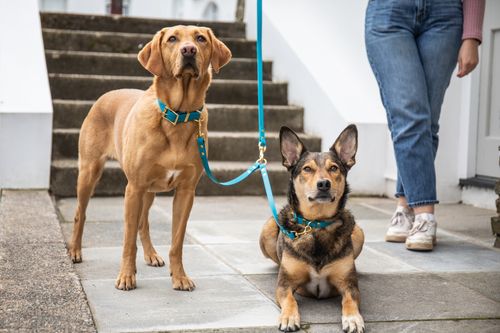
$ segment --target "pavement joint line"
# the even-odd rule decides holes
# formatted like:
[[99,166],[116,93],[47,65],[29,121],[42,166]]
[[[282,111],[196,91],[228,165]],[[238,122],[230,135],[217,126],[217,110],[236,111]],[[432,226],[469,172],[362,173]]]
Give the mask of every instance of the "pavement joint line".
[[[388,254],[370,247],[368,246],[364,248],[362,248],[361,252],[362,254],[363,249],[365,249],[382,257],[384,257],[392,260],[396,260],[405,264],[411,267],[416,270],[418,271],[416,272],[407,272],[410,274],[421,273],[425,273],[426,271],[417,267],[414,266],[396,257],[394,257]],[[395,272],[393,273],[399,274],[403,273],[401,272]]]

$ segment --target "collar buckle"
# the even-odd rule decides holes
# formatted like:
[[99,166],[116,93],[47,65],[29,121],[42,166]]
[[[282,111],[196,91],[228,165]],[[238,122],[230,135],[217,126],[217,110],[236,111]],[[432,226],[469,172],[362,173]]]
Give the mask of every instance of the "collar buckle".
[[178,122],[180,116],[179,113],[176,112],[172,110],[168,109],[167,113],[168,112],[170,112],[174,114],[176,118],[174,119],[176,120],[172,120],[170,119],[166,116],[166,112],[165,114],[165,117],[163,117],[169,121],[169,122],[175,126]]

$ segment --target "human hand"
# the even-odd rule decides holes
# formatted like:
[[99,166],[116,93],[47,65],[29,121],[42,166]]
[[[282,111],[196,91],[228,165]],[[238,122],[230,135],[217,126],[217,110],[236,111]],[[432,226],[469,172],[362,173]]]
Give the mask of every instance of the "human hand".
[[458,60],[458,66],[459,66],[457,75],[460,79],[465,76],[471,72],[477,65],[479,61],[478,52],[479,41],[475,39],[464,39],[459,51]]

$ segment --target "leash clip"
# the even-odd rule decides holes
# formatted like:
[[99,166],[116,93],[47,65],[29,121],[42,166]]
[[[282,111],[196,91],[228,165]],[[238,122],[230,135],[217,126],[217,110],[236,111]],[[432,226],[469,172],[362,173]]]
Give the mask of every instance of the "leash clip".
[[266,146],[263,145],[259,142],[258,146],[259,150],[259,158],[256,162],[260,163],[258,164],[262,164],[266,165],[267,163],[267,161],[264,156],[266,150]]
[[200,115],[200,118],[197,120],[194,121],[198,123],[198,137],[204,138],[202,137],[204,137],[204,135],[202,131],[201,116],[201,112],[200,110],[196,110],[196,113],[197,111]]
[[312,228],[310,225],[312,221],[308,221],[307,225],[304,228],[301,232],[292,231],[292,232],[295,236],[295,237],[299,238],[301,236],[309,233],[312,232],[313,229]]

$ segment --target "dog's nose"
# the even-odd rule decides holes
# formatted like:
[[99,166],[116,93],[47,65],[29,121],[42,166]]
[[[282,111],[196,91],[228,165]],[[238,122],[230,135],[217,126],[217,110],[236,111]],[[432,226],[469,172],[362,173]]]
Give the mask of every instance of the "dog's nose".
[[181,49],[181,54],[185,57],[193,57],[196,55],[197,51],[196,47],[194,45],[188,44],[186,45],[184,45]]
[[327,191],[331,188],[331,184],[329,180],[321,180],[317,182],[317,189],[321,191]]

